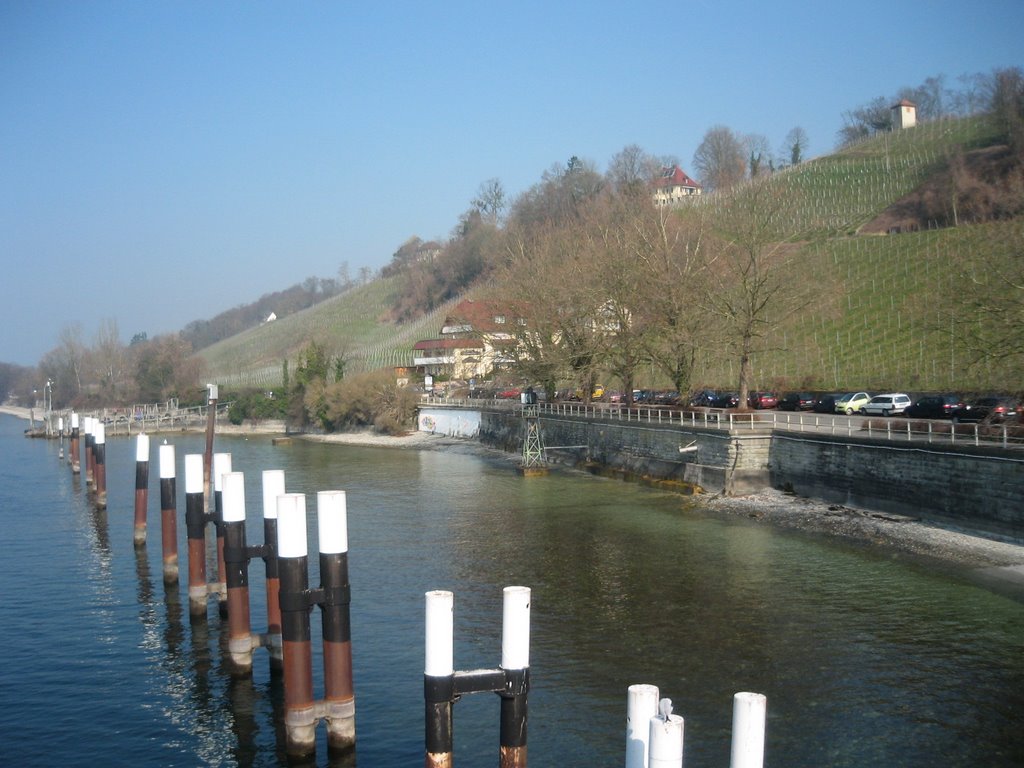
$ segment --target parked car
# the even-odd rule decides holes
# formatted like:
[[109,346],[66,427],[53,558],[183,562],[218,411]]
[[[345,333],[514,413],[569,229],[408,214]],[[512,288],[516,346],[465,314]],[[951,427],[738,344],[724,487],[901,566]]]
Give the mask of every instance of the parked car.
[[992,396],[977,399],[974,403],[955,409],[951,415],[952,420],[957,423],[971,423],[985,421],[992,423],[1001,423],[1007,420],[1020,419],[1021,404],[1010,398]]
[[805,392],[792,392],[786,394],[778,403],[778,408],[781,410],[795,411],[800,410],[811,410],[814,405],[815,398],[812,394]]
[[956,395],[931,395],[922,397],[905,410],[905,415],[912,418],[943,419],[951,418],[954,411],[964,406],[963,401]]
[[660,391],[656,393],[653,399],[653,404],[666,405],[678,405],[680,396],[678,391],[671,390],[669,391]]
[[718,396],[716,392],[712,390],[704,389],[693,394],[690,399],[689,404],[692,407],[711,407]]
[[723,408],[736,408],[739,404],[739,399],[737,393],[720,393],[712,402],[712,407]]
[[643,404],[652,402],[655,392],[649,389],[635,389],[633,392],[633,402],[636,404]]
[[817,413],[836,413],[836,404],[842,396],[840,393],[820,394],[815,400],[812,410]]
[[858,412],[871,398],[870,394],[866,392],[853,392],[842,395],[836,403],[835,409],[837,413],[844,413],[848,416]]
[[749,407],[756,409],[766,409],[775,408],[777,404],[777,398],[774,392],[760,391],[749,393],[748,400]]
[[874,415],[889,416],[901,414],[912,404],[911,398],[906,393],[887,393],[873,396],[859,411],[863,415]]

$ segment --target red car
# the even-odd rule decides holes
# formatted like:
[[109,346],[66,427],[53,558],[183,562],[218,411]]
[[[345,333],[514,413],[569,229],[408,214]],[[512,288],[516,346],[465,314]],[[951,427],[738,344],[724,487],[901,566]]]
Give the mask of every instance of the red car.
[[750,393],[748,397],[748,406],[755,409],[768,409],[777,407],[777,398],[774,392],[759,391]]

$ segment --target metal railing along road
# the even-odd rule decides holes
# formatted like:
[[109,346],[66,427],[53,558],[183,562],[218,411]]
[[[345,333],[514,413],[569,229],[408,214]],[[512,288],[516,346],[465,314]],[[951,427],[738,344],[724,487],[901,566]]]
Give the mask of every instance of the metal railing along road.
[[[864,437],[904,442],[943,443],[953,445],[987,445],[1008,448],[1024,448],[1024,433],[1008,425],[968,424],[953,424],[949,421],[836,415],[802,412],[787,412],[774,410],[740,411],[710,408],[629,407],[605,403],[559,402],[532,404],[540,414],[575,417],[602,421],[726,430],[732,432],[766,432],[775,430]],[[424,396],[420,403],[427,405],[484,410],[521,410],[523,406],[518,399],[453,399]]]

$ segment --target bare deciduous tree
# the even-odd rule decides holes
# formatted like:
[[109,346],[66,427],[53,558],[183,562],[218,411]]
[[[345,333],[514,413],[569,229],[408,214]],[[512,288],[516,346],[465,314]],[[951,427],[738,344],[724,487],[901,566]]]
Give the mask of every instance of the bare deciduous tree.
[[805,130],[801,126],[796,126],[789,131],[786,136],[784,141],[783,154],[787,161],[791,165],[797,165],[805,159],[809,143],[809,139]]
[[507,201],[503,185],[499,178],[491,178],[481,183],[476,196],[470,204],[478,211],[483,219],[492,224],[497,224],[502,218],[507,207]]
[[786,192],[766,179],[748,185],[719,210],[715,222],[718,236],[715,243],[709,246],[708,279],[705,303],[709,311],[718,317],[739,364],[738,392],[741,404],[746,403],[751,384],[752,356],[772,344],[772,332],[794,314],[809,307],[815,300],[826,301],[830,291],[822,284],[794,278],[800,271],[799,245],[783,242],[778,220],[784,206],[793,204],[793,189]]
[[708,130],[694,155],[693,162],[694,168],[704,186],[714,191],[726,190],[743,180],[747,171],[746,157],[742,141],[727,126],[717,125]]

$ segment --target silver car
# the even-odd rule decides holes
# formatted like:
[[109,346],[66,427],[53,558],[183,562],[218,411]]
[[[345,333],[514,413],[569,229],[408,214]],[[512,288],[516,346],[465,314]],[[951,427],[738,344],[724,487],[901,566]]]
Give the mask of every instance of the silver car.
[[902,414],[912,403],[911,398],[906,393],[888,393],[874,396],[865,404],[860,408],[860,413],[864,415],[874,415],[889,416],[897,414]]

